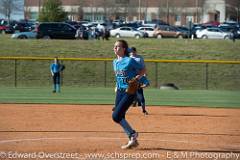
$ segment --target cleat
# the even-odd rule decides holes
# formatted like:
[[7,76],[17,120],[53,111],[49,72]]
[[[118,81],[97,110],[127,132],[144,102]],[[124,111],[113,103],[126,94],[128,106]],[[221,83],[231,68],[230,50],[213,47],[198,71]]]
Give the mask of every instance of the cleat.
[[137,140],[138,134],[139,133],[134,133],[130,138],[129,142],[125,145],[121,146],[122,149],[131,149],[137,147],[139,144]]
[[149,115],[149,114],[147,111],[143,111],[144,116],[145,115]]
[[115,105],[112,109],[113,112],[115,109]]
[[135,100],[132,104],[133,107],[136,107],[137,103]]
[[53,89],[52,93],[56,93],[55,89],[54,91]]
[[139,144],[137,140],[131,140],[128,142],[129,143],[120,147],[123,149],[131,149],[137,147]]

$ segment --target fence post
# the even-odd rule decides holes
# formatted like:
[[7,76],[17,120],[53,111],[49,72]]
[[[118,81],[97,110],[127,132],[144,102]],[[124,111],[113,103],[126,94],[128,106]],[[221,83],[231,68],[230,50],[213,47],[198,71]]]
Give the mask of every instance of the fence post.
[[14,62],[14,86],[16,89],[17,85],[17,59],[15,59]]
[[155,87],[158,88],[158,62],[155,62]]
[[107,81],[106,83],[107,79],[107,61],[104,61],[104,87],[106,87]]
[[205,89],[208,90],[208,63],[206,63],[205,68]]

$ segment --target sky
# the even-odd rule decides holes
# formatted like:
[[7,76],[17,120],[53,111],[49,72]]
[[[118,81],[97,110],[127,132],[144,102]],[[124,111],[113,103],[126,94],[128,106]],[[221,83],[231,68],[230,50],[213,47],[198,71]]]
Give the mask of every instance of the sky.
[[[17,20],[24,19],[24,10],[23,12],[24,4],[24,0],[21,0],[19,4],[22,9],[22,11],[14,12],[12,13],[11,18],[13,20]],[[5,16],[0,13],[0,18],[5,18]]]

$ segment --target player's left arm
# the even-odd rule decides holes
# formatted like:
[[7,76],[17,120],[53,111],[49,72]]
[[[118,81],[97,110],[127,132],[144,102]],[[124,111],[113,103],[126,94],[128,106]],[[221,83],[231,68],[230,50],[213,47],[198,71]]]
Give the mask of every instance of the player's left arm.
[[143,68],[142,69],[138,71],[138,73],[135,78],[138,80],[143,76],[144,76],[146,72],[146,68],[145,67]]
[[133,67],[137,70],[137,75],[135,77],[138,81],[143,75],[144,77],[145,72],[146,74],[146,69],[144,65],[138,63],[134,60],[132,58],[132,63]]

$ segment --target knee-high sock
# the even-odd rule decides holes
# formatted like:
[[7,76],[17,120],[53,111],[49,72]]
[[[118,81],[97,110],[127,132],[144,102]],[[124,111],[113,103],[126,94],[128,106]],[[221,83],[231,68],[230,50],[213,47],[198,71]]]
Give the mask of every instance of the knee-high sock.
[[53,86],[53,91],[56,91],[57,88],[55,83]]
[[143,113],[145,110],[146,112],[145,106],[145,102],[142,102],[141,104]]
[[59,92],[60,92],[60,84],[56,84],[56,91]]

